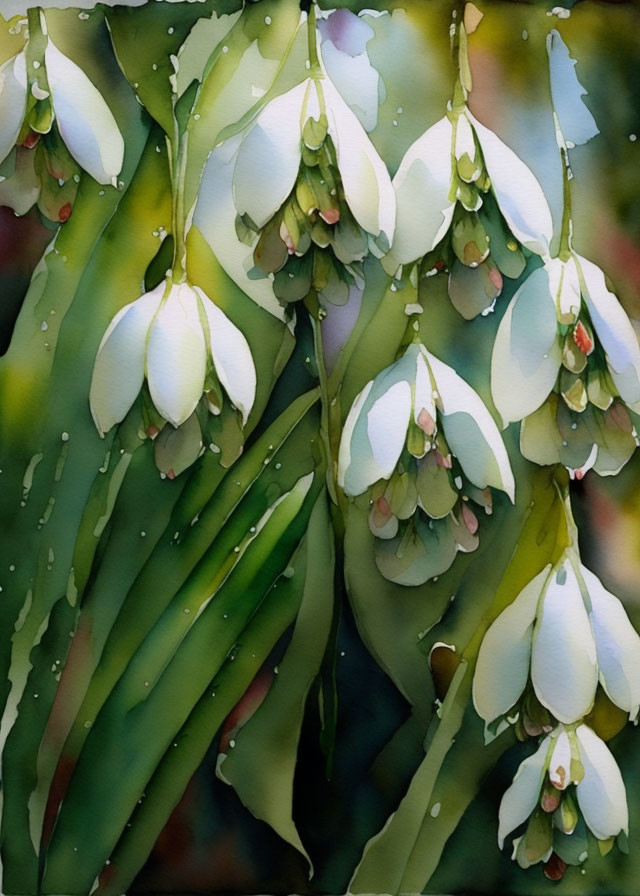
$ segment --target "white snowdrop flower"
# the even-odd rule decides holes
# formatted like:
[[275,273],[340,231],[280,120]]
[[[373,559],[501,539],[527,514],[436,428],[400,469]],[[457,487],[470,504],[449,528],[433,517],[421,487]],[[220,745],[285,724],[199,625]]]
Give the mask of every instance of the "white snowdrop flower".
[[640,638],[633,628],[620,601],[603,587],[598,577],[567,555],[556,568],[547,567],[532,580],[488,629],[480,649],[473,684],[473,699],[477,712],[489,725],[517,705],[530,677],[537,700],[559,721],[570,724],[586,716],[593,706],[598,681],[613,702],[635,719],[640,706]]
[[[573,251],[566,261],[556,258],[547,258],[543,267],[534,270],[515,294],[498,328],[492,356],[492,393],[495,405],[505,424],[521,420],[539,409],[554,388],[562,370],[566,370],[567,382],[559,384],[563,398],[570,409],[580,413],[589,402],[606,411],[617,395],[633,411],[640,412],[640,345],[630,320],[614,294],[608,289],[602,269]],[[596,375],[605,371],[609,376]]]
[[[605,841],[621,833],[628,834],[628,809],[625,789],[619,767],[607,746],[595,732],[584,723],[566,727],[561,724],[541,742],[536,752],[521,763],[511,785],[503,795],[499,810],[498,844],[502,849],[506,837],[522,824],[545,804],[543,797],[544,788],[549,784],[561,791],[546,811],[558,812],[564,801],[574,801],[569,794],[569,785],[574,785],[578,808],[586,824],[597,839]],[[536,860],[546,860],[551,852],[553,829],[549,824],[549,851],[540,855]]]
[[438,359],[421,344],[413,342],[400,358],[367,384],[355,400],[345,422],[339,451],[338,482],[348,496],[359,495],[380,479],[390,479],[407,443],[414,457],[423,457],[430,449],[440,424],[451,453],[457,458],[467,478],[480,489],[492,486],[505,491],[513,501],[514,481],[507,453],[495,422],[477,393],[450,367]]
[[256,374],[251,352],[243,334],[198,286],[168,280],[123,308],[115,315],[102,340],[96,358],[90,392],[90,405],[97,428],[103,434],[126,417],[146,378],[152,400],[159,414],[176,428],[184,423],[194,411],[207,385],[208,370],[212,371],[246,422],[255,398]]
[[395,229],[395,196],[387,169],[356,116],[343,99],[327,76],[309,78],[267,104],[241,142],[236,159],[233,180],[233,192],[236,209],[240,215],[247,215],[259,230],[275,215],[295,186],[302,158],[303,128],[310,118],[318,122],[322,114],[326,115],[327,131],[333,142],[346,203],[358,224],[375,239],[381,237],[390,245]]
[[[450,229],[458,201],[469,212],[481,210],[486,195],[492,196],[513,237],[523,246],[536,254],[547,254],[552,234],[552,220],[548,204],[539,182],[521,159],[490,130],[480,123],[466,108],[445,116],[432,126],[409,147],[393,180],[397,201],[397,220],[395,237],[389,257],[390,266],[413,263],[435,248]],[[482,246],[475,246],[480,255],[463,262],[474,266],[482,262],[486,249]],[[514,252],[518,247],[514,245],[509,247]],[[504,273],[513,276],[507,268]]]

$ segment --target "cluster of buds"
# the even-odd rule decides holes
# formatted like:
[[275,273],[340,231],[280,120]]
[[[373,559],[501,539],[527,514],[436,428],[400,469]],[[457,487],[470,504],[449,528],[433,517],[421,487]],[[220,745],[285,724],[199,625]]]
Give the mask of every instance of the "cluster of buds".
[[34,9],[31,13],[24,48],[0,67],[0,118],[4,124],[0,136],[0,173],[3,178],[0,184],[0,202],[11,206],[18,213],[25,213],[36,201],[43,214],[51,220],[63,222],[71,215],[82,168],[100,183],[116,185],[123,164],[124,141],[113,116],[101,94],[83,71],[57,48],[48,34],[44,14]]
[[496,425],[479,396],[453,369],[439,360],[419,342],[411,342],[400,358],[366,385],[354,401],[344,425],[338,459],[338,483],[348,496],[358,496],[373,486],[369,525],[376,538],[376,562],[384,577],[403,585],[418,585],[449,569],[458,551],[472,551],[477,547],[479,522],[472,502],[489,514],[493,508],[489,486],[502,490],[513,500],[514,482],[508,456]]
[[447,270],[449,274],[449,296],[462,317],[469,319],[491,310],[503,287],[503,276],[518,279],[526,265],[526,250],[538,254],[547,254],[552,232],[552,218],[542,188],[529,168],[491,131],[482,125],[463,104],[454,108],[416,140],[407,151],[393,180],[397,201],[397,221],[394,243],[384,264],[389,273],[395,273],[400,265],[419,263],[423,276]]
[[[153,290],[121,308],[111,322],[101,342],[95,362],[90,392],[90,406],[96,424],[101,436],[125,418],[146,382],[146,390],[143,395],[143,414],[147,434],[154,439],[167,422],[175,429],[180,429],[196,447],[195,457],[202,445],[199,425],[194,414],[203,399],[203,409],[217,416],[222,412],[225,393],[245,424],[255,399],[256,373],[250,349],[244,336],[217,305],[198,287],[185,282],[176,283],[169,277]],[[171,478],[180,471],[172,467],[168,471]]]
[[591,727],[598,695],[636,721],[640,704],[640,638],[633,628],[620,601],[568,550],[554,567],[547,566],[520,593],[488,629],[480,649],[473,684],[473,699],[476,710],[494,734],[506,724],[515,724],[519,739],[545,736],[537,752],[522,763],[513,784],[505,794],[501,805],[499,841],[502,848],[505,836],[529,819],[526,834],[514,842],[514,858],[524,867],[539,861],[551,862],[548,875],[558,874],[566,864],[580,864],[586,857],[586,842],[580,816],[598,840],[608,841],[627,828],[627,810],[624,786],[612,755]]
[[492,358],[492,393],[495,404],[505,423],[522,420],[521,447],[526,458],[541,464],[563,463],[577,479],[592,467],[602,475],[616,474],[632,456],[638,441],[630,412],[640,413],[640,346],[632,325],[620,303],[608,287],[601,269],[573,251],[565,260],[550,258],[529,276],[513,298],[498,329]]
[[588,856],[587,827],[598,841],[602,852],[607,851],[619,835],[628,836],[628,811],[625,787],[619,767],[604,741],[586,724],[581,722],[573,725],[559,725],[543,738],[536,752],[521,763],[512,783],[503,796],[500,807],[498,840],[501,848],[510,833],[527,821],[525,832],[514,839],[512,856],[523,869],[543,861],[545,875],[552,880],[561,879],[569,865],[581,865]]
[[253,246],[254,276],[272,276],[275,296],[284,307],[305,299],[313,312],[329,303],[343,305],[359,271],[359,264],[372,248],[379,255],[387,251],[393,237],[395,221],[395,197],[388,172],[363,128],[325,73],[318,73],[267,104],[239,146],[233,177],[234,203],[237,211],[236,228],[239,237]]

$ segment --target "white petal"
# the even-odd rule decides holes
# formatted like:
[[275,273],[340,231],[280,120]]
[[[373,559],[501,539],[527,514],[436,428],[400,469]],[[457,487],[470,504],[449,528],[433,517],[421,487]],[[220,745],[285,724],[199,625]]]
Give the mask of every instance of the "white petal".
[[450,367],[427,352],[427,358],[433,374],[442,405],[444,432],[451,451],[457,456],[466,475],[472,483],[481,488],[491,486],[504,490],[513,502],[515,486],[508,455],[496,423],[477,393]]
[[473,682],[473,701],[477,712],[488,724],[509,711],[514,705],[526,687],[529,673],[533,629],[538,602],[550,569],[548,565],[544,570],[532,579],[505,610],[497,617],[485,635],[479,651]]
[[546,259],[544,267],[549,277],[549,290],[555,304],[558,321],[565,324],[573,323],[581,308],[581,292],[578,272],[573,254],[566,262],[558,258]]
[[384,478],[389,478],[394,470],[404,446],[407,432],[407,425],[411,410],[411,385],[405,381],[400,381],[391,386],[381,397],[377,399],[367,414],[367,431],[374,459],[381,471]]
[[354,217],[363,229],[374,236],[384,233],[389,245],[393,242],[396,218],[396,197],[387,168],[355,115],[342,98],[330,80],[324,79],[321,84],[326,100],[330,134],[336,149],[338,164],[346,201]]
[[564,564],[549,580],[539,608],[534,634],[531,669],[532,682],[538,699],[560,722],[573,723],[587,714],[592,707],[598,680],[595,642],[577,578],[570,562],[566,559]]
[[584,777],[577,787],[577,797],[579,806],[587,825],[598,839],[605,840],[622,832],[628,833],[628,811],[625,787],[618,765],[605,743],[586,725],[581,725],[575,730],[580,746],[580,758],[585,770]]
[[499,846],[502,850],[506,836],[528,819],[538,803],[546,769],[547,756],[551,743],[551,737],[546,737],[533,755],[524,760],[520,765],[512,783],[502,797],[499,810],[499,821],[498,840]]
[[[352,456],[351,451],[355,430],[361,418],[362,409],[373,386],[373,380],[366,384],[364,388],[356,397],[347,415],[341,436],[339,451],[337,480],[340,486],[348,495],[353,496],[360,494],[366,490],[368,486],[380,478],[379,474],[373,479],[369,480],[365,473],[362,458],[358,456],[358,459],[352,470],[351,466]],[[372,464],[373,462],[370,447],[367,440],[367,453]]]
[[397,217],[395,237],[391,253],[397,264],[410,263],[423,256],[440,241],[450,226],[455,204],[450,198],[452,175],[451,161],[452,145],[452,124],[446,116],[430,128],[408,148],[393,180],[397,201]]
[[145,363],[145,345],[149,327],[161,301],[165,286],[164,282],[155,289],[123,307],[114,317],[101,340],[94,366],[89,398],[93,418],[100,433],[104,434],[113,426],[123,420],[137,396],[143,384]]
[[588,308],[597,335],[605,351],[610,372],[622,399],[629,405],[640,401],[640,347],[637,336],[627,315],[615,295],[607,288],[604,275],[601,269],[583,257],[577,255],[577,259],[584,283],[583,296]]
[[60,134],[70,153],[82,168],[101,184],[109,184],[121,172],[124,155],[124,141],[111,111],[100,93],[84,72],[72,61],[58,50],[49,38],[45,52],[46,71],[51,91],[53,107]]
[[544,193],[537,179],[524,162],[494,133],[483,125],[469,113],[469,117],[475,128],[482,150],[485,163],[499,207],[514,236],[527,248],[536,253],[542,255],[547,254],[553,231],[551,212]]
[[510,303],[497,331],[493,349],[491,367],[491,386],[493,401],[505,424],[522,419],[536,410],[542,405],[554,386],[562,360],[562,349],[557,336],[556,308],[550,293],[548,273],[543,267],[533,271],[517,291]]
[[198,297],[188,284],[173,285],[169,295],[160,308],[150,327],[147,346],[146,371],[151,397],[159,413],[175,427],[185,422],[194,410],[202,394],[206,369],[206,345],[198,311]]
[[27,93],[26,66],[25,52],[22,51],[15,56],[6,61],[0,68],[0,163],[4,160],[16,143],[21,129],[26,109]]
[[[419,346],[411,344],[402,357],[385,369],[370,382],[355,399],[344,424],[339,452],[338,481],[347,495],[354,496],[361,494],[371,485],[380,479],[390,476],[403,447],[411,414],[411,383],[415,382],[417,357],[420,353]],[[401,389],[392,393],[400,404],[401,412],[383,399],[397,384],[402,384]],[[376,409],[370,419],[370,413],[377,404]]]
[[595,575],[583,566],[581,570],[591,603],[591,621],[595,638],[600,681],[609,698],[633,719],[637,716],[640,705],[640,638],[632,625],[620,600],[606,589]]
[[312,86],[308,79],[269,102],[258,116],[254,125],[242,141],[237,157],[233,177],[233,193],[236,209],[240,215],[247,214],[258,228],[263,227],[281,206],[293,188],[298,174],[301,158],[301,114],[305,96]]
[[255,399],[256,385],[256,372],[251,352],[245,336],[213,302],[197,287],[193,287],[200,299],[209,322],[211,350],[214,366],[220,382],[226,391],[232,403],[241,411],[243,423],[245,425]]
[[238,239],[235,227],[237,211],[233,200],[232,183],[237,153],[242,138],[238,135],[213,150],[206,163],[201,180],[194,217],[194,223],[211,249],[224,272],[257,304],[279,319],[284,320],[284,310],[274,295],[270,278],[250,279],[247,274],[253,267],[253,249]]
[[563,729],[558,736],[556,740],[549,764],[549,778],[554,787],[560,790],[565,790],[571,782],[571,744],[567,732]]

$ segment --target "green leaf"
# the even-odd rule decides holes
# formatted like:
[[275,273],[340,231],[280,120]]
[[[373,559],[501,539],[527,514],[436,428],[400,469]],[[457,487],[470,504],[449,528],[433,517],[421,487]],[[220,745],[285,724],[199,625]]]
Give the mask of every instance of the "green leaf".
[[302,601],[291,640],[284,657],[278,665],[277,674],[264,700],[254,714],[235,736],[234,748],[221,758],[218,768],[219,776],[233,787],[244,804],[256,817],[265,821],[285,840],[297,849],[311,862],[301,841],[292,815],[294,779],[299,739],[307,696],[312,683],[319,671],[331,625],[333,610],[332,586],[334,561],[333,538],[326,493],[321,493],[310,518],[306,541],[306,571]]

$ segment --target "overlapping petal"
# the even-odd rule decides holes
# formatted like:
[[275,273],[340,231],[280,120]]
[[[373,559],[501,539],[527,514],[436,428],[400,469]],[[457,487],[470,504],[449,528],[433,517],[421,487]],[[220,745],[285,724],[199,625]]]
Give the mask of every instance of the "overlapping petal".
[[346,103],[330,80],[325,78],[321,83],[327,107],[328,128],[335,145],[338,165],[347,204],[355,218],[363,229],[374,236],[384,234],[389,246],[393,241],[396,219],[396,197],[387,169],[358,119]]
[[60,134],[70,153],[80,166],[101,184],[110,184],[121,171],[124,157],[124,141],[111,111],[100,93],[84,72],[58,49],[49,38],[45,52],[46,69],[56,120]]
[[211,354],[217,376],[232,402],[241,412],[243,424],[246,422],[255,400],[257,379],[253,358],[245,336],[230,320],[221,309],[206,296],[198,287],[194,287],[208,320]]
[[242,140],[237,154],[233,176],[233,193],[236,209],[240,215],[247,214],[258,229],[263,227],[273,216],[291,192],[297,177],[301,159],[301,117],[305,98],[313,88],[309,78],[269,102],[260,113],[252,127]]
[[95,362],[90,390],[90,404],[93,417],[99,432],[103,434],[123,420],[141,389],[145,373],[146,338],[151,322],[159,307],[166,285],[162,283],[157,288],[123,307],[112,320],[101,341]]
[[531,666],[531,678],[538,700],[561,722],[572,723],[586,715],[593,706],[598,679],[598,671],[594,638],[578,581],[570,560],[566,560],[549,579],[535,624]]
[[537,410],[543,403],[554,386],[562,360],[562,348],[557,335],[556,307],[551,294],[548,271],[543,267],[533,271],[518,290],[511,301],[499,326],[494,343],[491,366],[491,385],[493,401],[505,424],[519,420]]
[[547,255],[553,232],[552,217],[548,203],[539,182],[528,167],[495,133],[484,126],[469,112],[468,114],[480,143],[487,171],[501,211],[513,234],[525,247],[538,254]]
[[610,372],[622,399],[636,411],[640,411],[640,344],[629,318],[616,297],[608,288],[602,270],[590,261],[581,256],[576,256],[583,282],[583,296],[589,311],[597,336],[605,351]]
[[170,293],[155,316],[149,329],[147,344],[146,373],[152,400],[159,413],[175,427],[184,423],[194,410],[202,394],[206,370],[206,346],[198,309],[198,297],[192,288],[187,283],[173,286]]
[[552,742],[551,737],[547,736],[543,740],[536,752],[521,763],[512,783],[503,796],[500,804],[499,815],[498,844],[502,849],[506,837],[529,817],[538,803],[540,793],[546,770],[547,758]]
[[551,566],[547,566],[525,586],[515,599],[497,618],[486,632],[479,651],[473,682],[473,700],[477,713],[489,724],[509,711],[517,701],[525,689],[529,675],[533,629],[538,605]]
[[465,473],[471,482],[480,488],[491,486],[505,491],[510,498],[514,500],[515,484],[507,452],[497,426],[478,394],[451,368],[427,351],[426,356],[433,375],[442,404],[443,428],[449,447],[458,458]]
[[588,726],[584,724],[575,729],[580,748],[580,759],[584,768],[584,776],[577,787],[577,797],[579,806],[587,825],[598,839],[603,840],[616,836],[621,832],[628,833],[628,811],[625,788],[619,768],[607,746]]
[[430,128],[409,147],[393,180],[397,203],[397,216],[395,236],[391,252],[395,264],[406,264],[412,262],[426,254],[443,238],[452,220],[455,203],[450,197],[452,174],[451,143],[452,139],[452,126],[449,118],[445,116]]
[[640,637],[633,627],[620,600],[604,588],[598,577],[583,566],[581,572],[588,591],[591,607],[590,617],[595,639],[600,681],[606,693],[614,703],[635,719],[640,705]]

